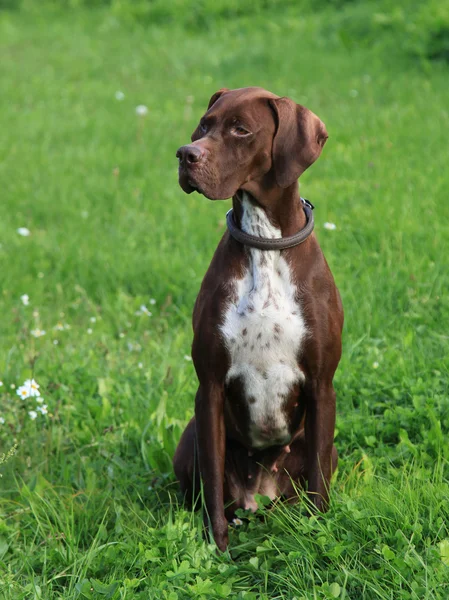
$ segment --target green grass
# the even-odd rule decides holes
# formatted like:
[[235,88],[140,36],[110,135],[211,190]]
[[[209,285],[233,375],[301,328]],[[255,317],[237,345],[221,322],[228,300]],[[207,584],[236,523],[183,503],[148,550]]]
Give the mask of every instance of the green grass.
[[[0,418],[0,454],[17,445],[16,453],[0,466],[0,599],[206,599],[447,599],[449,595],[449,294],[449,222],[447,144],[449,94],[447,65],[414,60],[386,34],[367,43],[341,35],[341,24],[353,14],[372,14],[371,4],[313,13],[292,8],[211,23],[204,32],[172,23],[157,26],[123,23],[110,9],[0,13],[0,179],[2,186],[0,233],[1,310],[0,331]],[[196,194],[185,196],[177,185],[175,150],[187,141],[211,94],[219,88],[258,84],[307,105],[325,121],[330,137],[321,159],[302,177],[301,192],[315,204],[316,231],[343,297],[346,317],[343,357],[337,374],[339,470],[333,485],[331,510],[322,520],[308,519],[306,506],[276,506],[231,532],[229,553],[219,556],[201,536],[201,517],[182,508],[170,463],[179,435],[192,412],[196,380],[189,356],[191,339],[190,316],[198,288],[223,229],[227,203],[211,203]],[[27,415],[36,402],[20,400],[13,389],[34,374],[50,413],[33,420]],[[137,118],[135,106],[148,105],[148,116]],[[47,333],[38,339],[29,333],[38,326]],[[144,303],[154,315],[135,315]],[[18,236],[17,227],[29,227],[30,237]],[[337,223],[336,232],[322,228],[325,221]],[[19,297],[27,293],[31,304],[25,307]],[[121,102],[114,98],[118,89],[126,95]],[[54,329],[59,321],[71,329]]]

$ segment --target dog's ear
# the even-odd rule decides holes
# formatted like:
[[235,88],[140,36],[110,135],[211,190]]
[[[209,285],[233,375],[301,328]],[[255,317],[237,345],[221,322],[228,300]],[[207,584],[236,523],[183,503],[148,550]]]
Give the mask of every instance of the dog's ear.
[[[229,91],[230,90],[226,88],[222,88],[213,94],[209,101],[209,103],[207,109],[208,110],[212,107],[215,102],[225,93]],[[192,134],[191,139],[192,142],[196,141],[202,137],[202,133],[200,131],[199,124],[198,126]]]
[[274,113],[277,126],[272,148],[272,160],[277,184],[283,188],[288,187],[297,180],[302,173],[318,158],[328,137],[324,123],[313,113],[309,109],[297,104],[285,96],[277,99],[269,99],[268,101]]
[[227,88],[222,88],[213,94],[209,101],[208,107],[207,110],[209,110],[216,101],[225,93],[229,91],[229,89]]

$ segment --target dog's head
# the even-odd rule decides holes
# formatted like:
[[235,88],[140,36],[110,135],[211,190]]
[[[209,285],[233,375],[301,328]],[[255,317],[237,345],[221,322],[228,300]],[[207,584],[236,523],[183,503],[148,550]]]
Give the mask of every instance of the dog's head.
[[273,187],[286,188],[295,183],[298,178],[319,156],[328,136],[324,124],[313,112],[285,97],[279,97],[261,88],[251,87],[232,90],[221,89],[211,97],[207,110],[192,136],[192,143],[178,149],[177,154],[179,161],[179,183],[185,192],[190,193],[195,190],[212,199],[227,199],[241,189],[249,192],[257,197],[261,187]]

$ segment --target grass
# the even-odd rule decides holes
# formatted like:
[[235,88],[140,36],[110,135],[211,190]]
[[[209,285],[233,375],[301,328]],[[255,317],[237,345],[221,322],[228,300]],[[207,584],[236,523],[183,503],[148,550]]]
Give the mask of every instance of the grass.
[[[0,366],[0,453],[18,447],[0,467],[0,599],[212,599],[446,599],[449,594],[449,402],[448,398],[449,228],[447,149],[448,108],[447,65],[414,60],[395,46],[393,37],[380,37],[367,44],[341,36],[338,27],[353,11],[372,11],[369,3],[339,10],[301,11],[295,7],[213,23],[203,32],[171,23],[157,26],[123,23],[109,9],[0,13],[0,178],[2,182]],[[199,285],[223,229],[227,203],[211,203],[197,195],[184,196],[177,184],[175,150],[186,141],[215,89],[256,84],[289,96],[313,109],[325,122],[331,137],[319,162],[302,177],[301,192],[314,203],[318,236],[341,292],[345,308],[344,354],[337,374],[339,471],[333,485],[331,511],[322,519],[308,518],[306,505],[260,509],[260,515],[231,532],[230,552],[220,557],[201,535],[200,517],[182,508],[171,469],[171,455],[192,411],[196,380],[189,357],[191,338],[190,314]],[[40,385],[50,413],[32,420],[27,413],[37,403],[20,399],[12,388],[33,375]],[[139,103],[149,106],[146,118],[135,115]],[[19,226],[31,229],[28,238],[16,234]],[[322,228],[325,220],[337,224],[335,232]],[[153,316],[135,314],[144,303]],[[37,327],[47,332],[37,339],[29,333]],[[29,294],[30,306],[22,304],[21,294]],[[118,89],[126,95],[121,102],[114,97]]]

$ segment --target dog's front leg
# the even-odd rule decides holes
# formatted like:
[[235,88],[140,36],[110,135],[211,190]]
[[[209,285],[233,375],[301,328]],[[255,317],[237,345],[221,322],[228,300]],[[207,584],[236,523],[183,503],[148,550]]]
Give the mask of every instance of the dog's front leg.
[[306,413],[305,430],[308,460],[308,494],[311,501],[320,512],[328,509],[330,479],[336,465],[332,465],[332,457],[335,423],[335,413],[336,407],[335,392],[331,383],[324,385],[318,383],[308,395]]
[[200,472],[203,484],[204,496],[206,508],[204,516],[204,520],[206,527],[209,520],[217,547],[222,551],[226,549],[228,542],[228,523],[225,517],[223,493],[224,481],[225,447],[224,402],[224,388],[217,383],[210,383],[206,385],[201,385],[197,393],[195,404],[195,414],[197,426],[197,436]]

